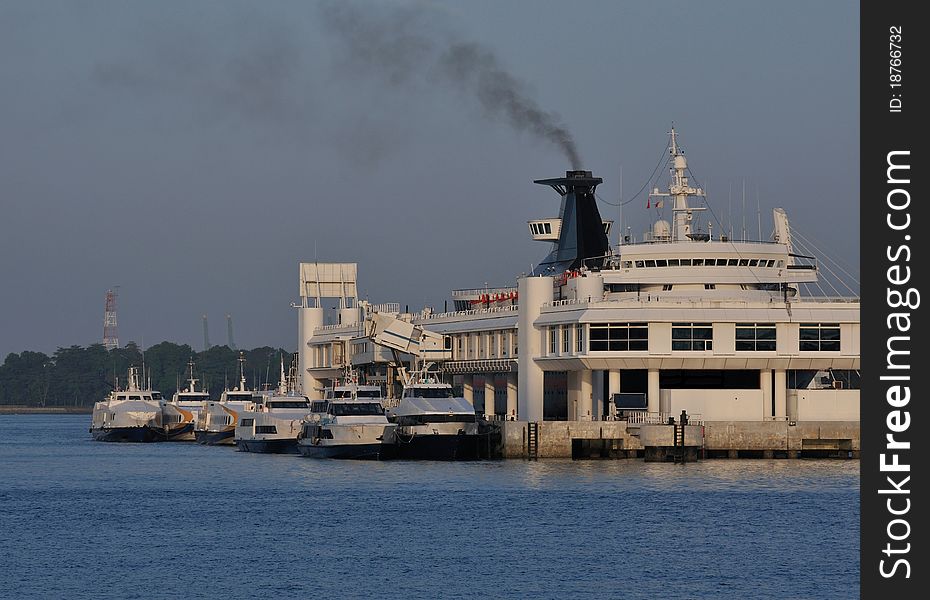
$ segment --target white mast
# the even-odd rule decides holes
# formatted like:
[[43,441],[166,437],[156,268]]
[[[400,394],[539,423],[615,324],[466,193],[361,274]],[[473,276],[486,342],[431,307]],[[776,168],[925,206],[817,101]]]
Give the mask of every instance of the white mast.
[[704,189],[691,187],[686,174],[687,168],[687,161],[677,142],[677,134],[673,126],[669,134],[671,139],[669,151],[672,162],[670,172],[672,180],[667,193],[660,193],[657,187],[653,189],[652,197],[670,197],[674,199],[673,209],[674,219],[672,230],[672,241],[684,241],[689,239],[692,232],[691,225],[694,211],[706,209],[702,207],[688,207],[688,196],[705,197]]

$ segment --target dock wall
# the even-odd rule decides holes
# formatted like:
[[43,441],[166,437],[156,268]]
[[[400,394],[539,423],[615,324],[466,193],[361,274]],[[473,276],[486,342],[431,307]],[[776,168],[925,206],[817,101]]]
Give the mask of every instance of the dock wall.
[[[787,421],[709,421],[704,424],[701,438],[701,426],[689,426],[686,431],[686,445],[703,447],[709,457],[765,457],[795,458],[803,456],[828,456],[857,457],[860,449],[860,425],[858,421],[815,421],[791,423]],[[667,426],[646,426],[628,425],[626,421],[545,421],[538,423],[538,458],[572,458],[573,440],[608,440],[619,456],[641,456],[644,449],[656,445],[668,445],[672,429]],[[500,455],[504,458],[528,458],[528,423],[524,421],[501,421],[496,424],[500,429]]]

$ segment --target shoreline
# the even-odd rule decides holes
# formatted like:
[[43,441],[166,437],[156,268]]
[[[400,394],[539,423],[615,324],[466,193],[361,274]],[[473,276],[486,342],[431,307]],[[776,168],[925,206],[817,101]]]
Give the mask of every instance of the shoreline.
[[50,407],[19,405],[0,405],[0,414],[92,414],[94,408],[90,407],[72,407],[54,406]]

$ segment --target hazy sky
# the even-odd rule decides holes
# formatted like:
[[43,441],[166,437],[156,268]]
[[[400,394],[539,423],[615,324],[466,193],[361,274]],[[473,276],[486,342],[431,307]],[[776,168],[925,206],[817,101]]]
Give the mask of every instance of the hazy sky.
[[[452,288],[510,284],[546,254],[549,245],[530,241],[525,220],[558,214],[558,197],[531,180],[562,175],[570,167],[563,134],[573,135],[582,166],[605,179],[598,195],[616,203],[622,166],[624,196],[631,196],[652,174],[673,120],[695,176],[707,187],[713,212],[725,220],[731,184],[735,227],[741,228],[741,188],[746,180],[751,230],[756,231],[756,193],[763,208],[765,233],[771,229],[771,207],[785,206],[795,228],[858,273],[859,188],[858,5],[853,2],[563,2],[511,1],[355,3],[348,8],[305,1],[62,1],[4,0],[0,9],[0,357],[10,352],[92,343],[101,339],[105,290],[118,284],[120,343],[170,340],[202,347],[201,314],[209,314],[212,343],[225,343],[225,314],[232,313],[239,346],[296,345],[297,264],[302,260],[358,262],[362,297],[440,309]],[[655,217],[642,198],[624,208],[624,219],[638,233]],[[616,207],[600,204],[602,216],[616,218]]]

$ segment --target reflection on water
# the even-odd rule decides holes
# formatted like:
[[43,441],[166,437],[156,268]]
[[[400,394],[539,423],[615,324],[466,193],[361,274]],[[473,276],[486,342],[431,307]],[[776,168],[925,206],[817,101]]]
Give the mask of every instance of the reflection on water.
[[87,434],[88,416],[0,416],[0,499],[1,590],[17,589],[17,597],[147,597],[152,589],[139,589],[140,582],[157,581],[158,594],[208,598],[274,592],[284,597],[404,596],[410,598],[497,596],[578,596],[640,598],[850,598],[858,589],[858,461],[718,460],[682,465],[621,461],[504,461],[471,463],[347,462],[252,454],[186,444],[131,445],[94,443]]

